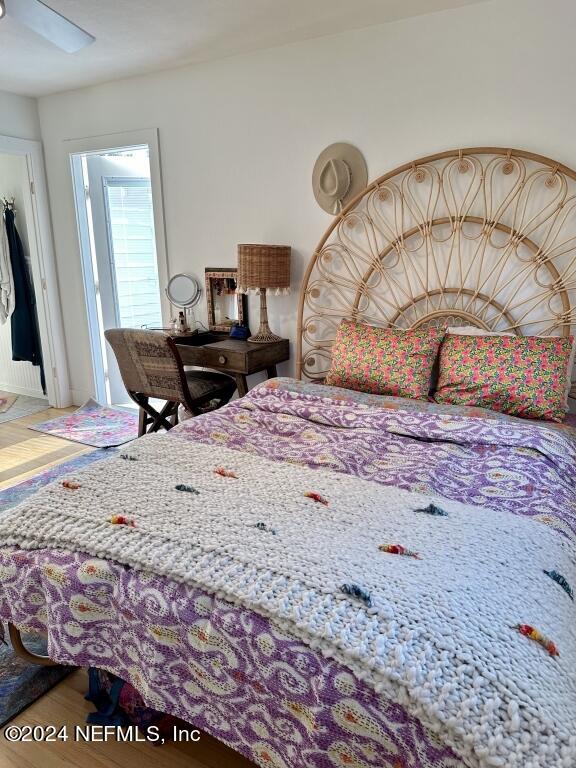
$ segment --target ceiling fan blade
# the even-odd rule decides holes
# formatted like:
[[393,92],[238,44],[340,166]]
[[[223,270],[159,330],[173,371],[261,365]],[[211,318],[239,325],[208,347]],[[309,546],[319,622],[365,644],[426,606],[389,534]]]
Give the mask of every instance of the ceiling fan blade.
[[5,0],[6,10],[8,14],[61,49],[72,54],[96,41],[94,37],[39,0]]

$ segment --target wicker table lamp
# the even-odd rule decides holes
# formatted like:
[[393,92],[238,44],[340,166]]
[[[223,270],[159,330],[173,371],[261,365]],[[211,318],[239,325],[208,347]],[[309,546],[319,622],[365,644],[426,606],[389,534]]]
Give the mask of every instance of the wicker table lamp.
[[260,326],[256,335],[250,337],[249,341],[255,343],[264,343],[278,341],[282,338],[272,333],[268,325],[267,306],[267,294],[274,292],[277,296],[281,293],[288,293],[290,285],[290,260],[291,246],[255,244],[239,244],[238,249],[238,293],[245,293],[254,292],[260,294]]

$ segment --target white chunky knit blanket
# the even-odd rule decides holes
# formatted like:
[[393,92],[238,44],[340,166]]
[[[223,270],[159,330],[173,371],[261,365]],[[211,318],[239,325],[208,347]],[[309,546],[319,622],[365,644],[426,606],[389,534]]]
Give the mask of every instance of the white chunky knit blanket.
[[[276,620],[283,628],[352,669],[357,676],[398,701],[431,728],[470,766],[502,766],[506,768],[574,768],[576,764],[576,627],[574,605],[568,593],[543,572],[554,570],[576,585],[576,563],[571,544],[543,524],[525,518],[427,497],[339,474],[270,461],[223,447],[196,445],[178,438],[159,435],[141,438],[121,455],[97,463],[66,479],[81,485],[75,489],[55,482],[0,518],[0,544],[29,548],[56,547],[81,551],[201,587]],[[524,623],[532,625],[555,641],[560,654],[557,658],[513,627]],[[399,544],[420,553],[421,559],[383,552],[378,545]],[[417,511],[433,501],[447,513],[446,517]],[[361,588],[360,597],[343,593],[343,584]],[[136,525],[111,524],[112,514],[122,516]],[[235,479],[213,472],[218,466],[235,473]],[[329,504],[305,496],[306,491],[318,494]]]

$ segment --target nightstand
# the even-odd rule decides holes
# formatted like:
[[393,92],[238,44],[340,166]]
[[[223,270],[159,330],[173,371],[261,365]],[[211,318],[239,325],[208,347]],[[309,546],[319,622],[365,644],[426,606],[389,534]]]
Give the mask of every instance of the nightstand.
[[194,334],[173,334],[172,337],[176,344],[184,365],[210,368],[233,376],[236,381],[239,396],[244,396],[248,392],[247,376],[265,370],[269,379],[277,376],[276,365],[289,359],[289,341],[285,339],[268,343],[252,343],[248,341],[232,339],[226,334],[205,332]]

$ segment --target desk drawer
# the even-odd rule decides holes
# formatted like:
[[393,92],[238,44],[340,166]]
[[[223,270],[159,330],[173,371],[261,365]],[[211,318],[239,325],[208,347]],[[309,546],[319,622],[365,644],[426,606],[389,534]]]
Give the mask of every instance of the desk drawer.
[[229,370],[231,371],[244,372],[246,367],[246,357],[245,353],[241,351],[212,349],[209,347],[204,347],[202,357],[202,365],[224,371]]

